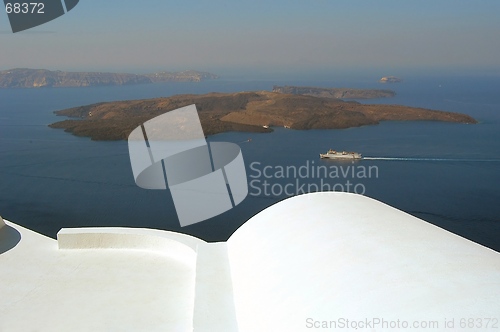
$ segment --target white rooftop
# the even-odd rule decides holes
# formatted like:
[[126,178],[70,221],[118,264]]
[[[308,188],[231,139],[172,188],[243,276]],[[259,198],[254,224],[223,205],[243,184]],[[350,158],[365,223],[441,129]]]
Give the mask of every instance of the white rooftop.
[[61,229],[56,241],[0,218],[0,331],[305,331],[343,322],[370,323],[369,330],[394,330],[382,323],[434,324],[435,330],[449,330],[451,320],[458,330],[462,318],[496,319],[500,329],[500,253],[460,237],[370,198],[351,194],[327,192],[296,196],[272,206],[253,217],[232,235],[226,243],[209,243],[187,235],[151,229],[115,228]]

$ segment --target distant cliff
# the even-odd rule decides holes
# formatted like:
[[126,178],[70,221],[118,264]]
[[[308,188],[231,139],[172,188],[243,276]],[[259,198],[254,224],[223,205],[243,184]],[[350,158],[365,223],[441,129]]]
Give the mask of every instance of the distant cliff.
[[198,82],[203,80],[219,78],[218,76],[210,73],[194,71],[172,72],[162,72],[144,75],[112,73],[96,72],[74,72],[52,71],[41,69],[12,69],[10,70],[0,71],[0,88],[29,88],[52,87],[79,87],[102,86],[143,84],[173,81],[178,82]]
[[196,105],[205,135],[210,135],[222,132],[235,131],[270,132],[265,126],[277,126],[295,129],[324,129],[345,128],[377,124],[381,121],[393,120],[400,121],[428,120],[465,123],[476,123],[476,120],[467,115],[398,105],[367,105],[352,101],[348,102],[337,99],[259,91],[257,92],[223,93],[215,93],[200,95],[179,95],[166,98],[100,103],[72,108],[55,112],[58,115],[78,118],[66,120],[52,124],[51,128],[62,128],[76,135],[90,137],[94,140],[113,140],[126,139],[131,131],[146,121],[168,111],[192,104]]
[[288,86],[273,86],[273,92],[288,94],[303,95],[307,95],[326,98],[347,99],[365,99],[380,98],[393,97],[396,93],[391,90],[367,89],[339,88],[326,88],[310,87]]

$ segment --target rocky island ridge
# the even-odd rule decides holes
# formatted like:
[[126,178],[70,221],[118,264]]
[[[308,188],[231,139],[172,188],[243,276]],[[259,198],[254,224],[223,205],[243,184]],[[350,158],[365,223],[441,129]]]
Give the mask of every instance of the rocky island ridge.
[[385,89],[366,89],[344,88],[326,88],[303,86],[280,86],[274,85],[272,91],[275,92],[289,94],[307,95],[311,96],[328,98],[343,99],[362,99],[385,98],[395,97],[396,93],[394,91]]

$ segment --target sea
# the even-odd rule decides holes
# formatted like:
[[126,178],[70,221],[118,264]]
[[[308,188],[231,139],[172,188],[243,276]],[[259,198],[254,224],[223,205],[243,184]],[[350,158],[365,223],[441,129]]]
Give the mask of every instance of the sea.
[[[182,232],[210,241],[225,241],[240,226],[263,209],[291,196],[307,192],[331,190],[358,193],[376,199],[461,236],[498,251],[500,245],[500,76],[423,76],[405,77],[402,83],[383,85],[372,77],[351,79],[265,80],[221,79],[213,81],[108,87],[27,89],[0,89],[0,214],[3,218],[53,238],[62,227],[114,226],[152,228]],[[274,84],[324,87],[387,88],[397,91],[394,98],[357,100],[362,103],[388,103],[465,113],[478,120],[479,124],[464,124],[424,121],[399,122],[387,121],[378,125],[336,130],[296,130],[274,127],[272,133],[229,132],[207,137],[208,141],[236,142],[242,150],[249,182],[249,194],[243,202],[231,210],[208,220],[185,227],[180,226],[169,190],[147,190],[137,187],[134,181],[126,141],[93,141],[88,138],[75,136],[62,130],[49,128],[48,124],[65,119],[54,115],[54,111],[98,102],[165,97],[177,94],[271,90]],[[319,154],[331,149],[361,152],[366,159],[355,162],[342,162],[319,159]],[[343,211],[336,211],[330,218],[340,217]]]

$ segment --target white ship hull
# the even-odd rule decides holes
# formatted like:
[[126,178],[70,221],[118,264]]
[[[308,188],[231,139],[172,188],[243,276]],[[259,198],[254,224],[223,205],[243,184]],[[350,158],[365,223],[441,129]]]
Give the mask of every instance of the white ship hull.
[[331,151],[331,150],[324,154],[320,154],[320,158],[323,159],[332,159],[351,160],[358,160],[362,159],[362,155],[360,153],[352,152],[341,152]]

